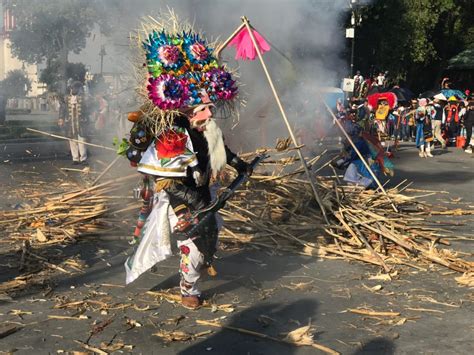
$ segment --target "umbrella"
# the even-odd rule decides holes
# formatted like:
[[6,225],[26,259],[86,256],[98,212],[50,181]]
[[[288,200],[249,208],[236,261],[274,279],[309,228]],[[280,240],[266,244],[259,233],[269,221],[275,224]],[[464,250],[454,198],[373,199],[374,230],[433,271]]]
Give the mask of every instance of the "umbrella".
[[411,100],[411,99],[415,98],[415,94],[408,88],[404,87],[401,87],[400,89],[405,96],[407,98]]
[[374,94],[384,92],[386,91],[385,88],[384,88],[377,86],[373,86],[368,92],[367,96]]
[[442,93],[440,93],[436,95],[435,94],[434,99],[436,99],[446,101],[447,101],[447,100],[446,96]]
[[394,93],[396,96],[398,101],[404,102],[408,102],[409,101],[414,97],[414,94],[408,89],[396,87],[396,88],[391,89],[390,92]]
[[442,89],[441,92],[444,96],[450,98],[448,97],[454,96],[458,98],[463,100],[466,99],[466,96],[462,91],[454,89]]
[[419,95],[419,98],[432,98],[436,95],[440,93],[440,90],[429,90],[424,92]]
[[432,98],[440,94],[444,95],[445,98],[450,98],[448,97],[454,96],[458,99],[465,100],[466,96],[462,91],[455,89],[443,89],[439,90],[429,90],[419,95],[419,98]]

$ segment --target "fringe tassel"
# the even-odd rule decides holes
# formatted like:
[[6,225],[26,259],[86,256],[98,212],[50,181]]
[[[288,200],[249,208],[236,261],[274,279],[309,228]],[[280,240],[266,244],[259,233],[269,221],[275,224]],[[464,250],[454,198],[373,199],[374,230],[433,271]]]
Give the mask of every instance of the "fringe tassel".
[[175,180],[171,179],[158,179],[155,183],[155,192],[159,192],[165,189],[172,187],[176,182]]

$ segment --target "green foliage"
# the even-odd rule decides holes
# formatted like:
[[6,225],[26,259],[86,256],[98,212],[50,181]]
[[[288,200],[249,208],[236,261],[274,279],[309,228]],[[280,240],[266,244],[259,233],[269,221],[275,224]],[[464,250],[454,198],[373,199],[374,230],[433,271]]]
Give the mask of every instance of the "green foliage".
[[355,67],[366,72],[376,69],[389,71],[391,77],[409,81],[415,89],[421,90],[433,87],[437,82],[449,59],[466,48],[474,46],[474,1],[470,0],[378,0],[360,9],[364,20],[356,35],[356,58]]
[[25,97],[27,93],[31,88],[31,82],[28,78],[25,72],[21,70],[14,70],[8,72],[5,79],[2,81],[0,83],[1,92],[7,97]]
[[116,146],[117,146],[117,154],[121,156],[126,156],[126,152],[129,147],[130,146],[128,141],[124,138],[123,137],[119,144],[119,141],[117,137],[114,137],[113,140],[113,145]]
[[[50,91],[59,91],[62,78],[60,74],[60,65],[58,61],[48,61],[46,68],[41,72],[39,79],[41,82],[45,83]],[[83,63],[67,63],[66,68],[66,77],[71,78],[76,81],[84,82],[87,69]]]
[[94,25],[103,23],[103,17],[104,6],[100,1],[94,0],[10,0],[8,5],[16,17],[16,27],[10,34],[13,53],[20,59],[32,63],[39,63],[48,58],[55,58],[61,50],[78,53],[83,49]]
[[[59,77],[65,84],[68,58],[70,52],[78,53],[86,46],[86,40],[90,35],[93,28],[97,25],[105,32],[108,30],[107,26],[106,5],[104,1],[96,0],[11,0],[4,2],[16,17],[16,27],[10,34],[12,53],[22,61],[38,64],[46,61],[50,66],[48,75],[50,82],[57,82]],[[56,68],[56,73],[51,72]]]

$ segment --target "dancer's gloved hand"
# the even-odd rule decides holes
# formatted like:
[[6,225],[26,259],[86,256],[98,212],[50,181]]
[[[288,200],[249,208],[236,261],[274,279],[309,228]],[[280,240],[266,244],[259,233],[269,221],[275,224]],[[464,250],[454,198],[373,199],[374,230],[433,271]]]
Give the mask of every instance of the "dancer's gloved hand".
[[202,173],[198,166],[196,166],[191,168],[193,178],[197,187],[199,187],[205,185],[206,181],[205,174]]
[[245,174],[248,176],[252,175],[253,171],[253,170],[250,164],[247,163],[238,157],[236,155],[232,160],[230,164],[230,165],[236,169],[239,174]]
[[180,211],[178,215],[177,213],[178,221],[174,228],[174,232],[178,231],[179,232],[184,232],[189,229],[191,225],[197,223],[197,220],[193,218],[193,217],[189,209],[186,208],[181,211]]

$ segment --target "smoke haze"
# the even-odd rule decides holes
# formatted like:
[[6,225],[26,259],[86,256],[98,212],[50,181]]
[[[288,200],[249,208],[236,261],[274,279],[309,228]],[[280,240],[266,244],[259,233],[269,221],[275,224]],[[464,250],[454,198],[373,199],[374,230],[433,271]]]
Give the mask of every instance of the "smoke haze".
[[[248,17],[252,25],[267,39],[273,49],[263,56],[277,89],[280,94],[289,119],[295,128],[310,127],[315,119],[331,121],[324,115],[316,118],[315,87],[339,86],[340,78],[347,74],[347,59],[341,56],[345,42],[343,20],[348,11],[348,2],[344,0],[301,0],[297,1],[283,0],[252,0],[228,1],[206,0],[183,0],[167,1],[137,0],[117,2],[110,9],[111,18],[116,20],[114,32],[108,37],[97,34],[89,39],[87,48],[77,57],[72,57],[70,61],[81,61],[90,65],[92,72],[97,71],[100,60],[98,54],[101,43],[106,45],[107,55],[104,59],[104,71],[126,73],[132,71],[130,61],[129,34],[139,27],[141,18],[148,15],[155,16],[161,12],[166,13],[168,7],[174,9],[179,18],[189,21],[209,39],[225,40],[241,23],[240,16],[244,15]],[[228,48],[223,51],[222,59],[232,68],[238,67],[241,85],[240,91],[247,105],[240,108],[240,122],[233,131],[229,131],[236,121],[231,119],[218,122],[227,132],[226,136],[233,147],[237,144],[244,150],[252,149],[258,146],[273,145],[275,138],[288,136],[286,129],[259,61],[247,62],[236,62],[233,58],[235,52],[233,48]]]

